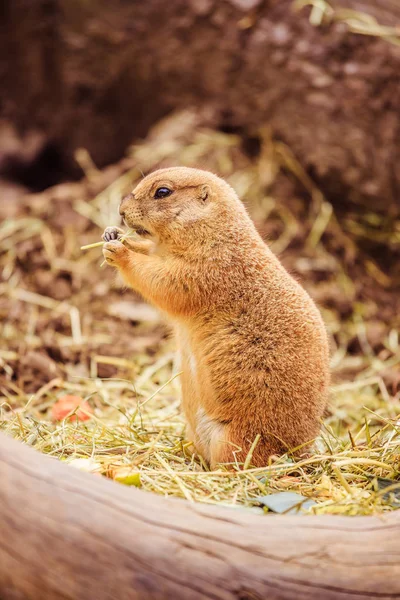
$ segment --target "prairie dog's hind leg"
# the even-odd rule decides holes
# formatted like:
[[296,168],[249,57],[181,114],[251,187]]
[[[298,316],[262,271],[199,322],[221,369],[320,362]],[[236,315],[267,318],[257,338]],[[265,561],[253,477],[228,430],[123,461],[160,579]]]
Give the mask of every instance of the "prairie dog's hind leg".
[[209,462],[212,469],[215,469],[217,465],[222,464],[241,462],[243,455],[241,448],[237,445],[231,442],[230,437],[230,424],[219,424],[213,431],[211,437],[209,447],[209,456],[210,454]]
[[216,421],[212,421],[214,425],[210,427],[209,450],[209,462],[212,469],[221,464],[226,465],[228,469],[243,465],[254,440],[243,434],[242,427],[232,421],[224,423]]
[[234,462],[234,456],[233,452],[238,448],[229,442],[229,423],[224,423],[210,417],[202,407],[197,411],[196,430],[196,445],[202,455],[207,461],[213,470],[217,464]]

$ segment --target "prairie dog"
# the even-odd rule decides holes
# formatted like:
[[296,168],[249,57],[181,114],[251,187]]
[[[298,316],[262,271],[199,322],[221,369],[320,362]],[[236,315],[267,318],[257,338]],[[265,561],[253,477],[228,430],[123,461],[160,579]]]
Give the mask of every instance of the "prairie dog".
[[285,269],[261,238],[235,191],[222,179],[206,171],[180,167],[159,170],[145,177],[121,203],[120,212],[128,226],[141,236],[142,240],[120,242],[120,229],[111,226],[105,230],[103,252],[107,263],[117,268],[128,285],[169,316],[175,327],[181,364],[182,403],[187,422],[187,437],[212,468],[219,463],[243,462],[256,436],[260,435],[251,460],[256,467],[266,465],[270,456],[283,453],[301,446],[306,449],[318,433],[326,403],[330,377],[327,334],[319,311],[307,293]]

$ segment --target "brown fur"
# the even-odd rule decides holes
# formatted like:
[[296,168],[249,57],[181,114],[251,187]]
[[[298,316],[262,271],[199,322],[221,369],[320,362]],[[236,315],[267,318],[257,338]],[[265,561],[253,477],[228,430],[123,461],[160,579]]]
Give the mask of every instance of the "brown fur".
[[[104,255],[108,263],[118,268],[126,283],[167,314],[175,325],[181,362],[183,407],[188,423],[187,434],[197,449],[211,465],[244,460],[257,434],[261,436],[251,462],[257,466],[266,465],[269,457],[308,443],[317,435],[326,403],[329,380],[329,355],[326,331],[319,312],[308,294],[288,273],[262,240],[234,190],[223,180],[208,172],[186,168],[172,168],[157,171],[144,178],[130,195],[122,201],[120,212],[129,226],[137,229],[145,239],[125,245],[116,239],[104,244]],[[154,199],[154,193],[160,187],[167,187],[174,191],[168,198]],[[106,239],[118,237],[116,228],[107,228],[111,234]]]

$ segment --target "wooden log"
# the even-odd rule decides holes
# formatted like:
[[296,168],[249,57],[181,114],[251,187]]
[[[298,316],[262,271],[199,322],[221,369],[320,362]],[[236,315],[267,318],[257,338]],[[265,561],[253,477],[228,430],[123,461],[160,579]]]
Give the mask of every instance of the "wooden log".
[[99,476],[84,474],[0,434],[0,599],[5,600],[81,600],[192,599],[283,600],[400,598],[400,518],[398,512],[379,517],[297,516],[259,516],[245,511],[194,504],[182,500],[166,498],[116,484]]

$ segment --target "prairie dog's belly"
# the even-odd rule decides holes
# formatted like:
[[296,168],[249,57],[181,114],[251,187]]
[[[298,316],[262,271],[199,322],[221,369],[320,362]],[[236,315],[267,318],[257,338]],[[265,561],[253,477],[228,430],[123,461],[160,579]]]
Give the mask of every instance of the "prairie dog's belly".
[[182,391],[182,404],[185,415],[194,434],[196,427],[196,414],[200,406],[200,392],[198,388],[197,378],[198,374],[198,364],[197,359],[192,349],[192,343],[188,330],[182,326],[179,326],[176,331],[178,346],[178,352],[182,373],[181,377]]
[[207,457],[211,433],[213,429],[213,420],[207,416],[205,409],[205,396],[207,396],[209,401],[212,395],[212,391],[207,383],[207,377],[201,362],[201,357],[195,355],[193,341],[188,330],[182,326],[177,327],[178,351],[180,359],[182,375],[181,374],[182,392],[182,406],[187,420],[189,424],[189,437],[192,437],[194,442],[198,449]]

